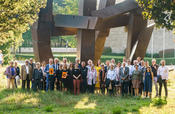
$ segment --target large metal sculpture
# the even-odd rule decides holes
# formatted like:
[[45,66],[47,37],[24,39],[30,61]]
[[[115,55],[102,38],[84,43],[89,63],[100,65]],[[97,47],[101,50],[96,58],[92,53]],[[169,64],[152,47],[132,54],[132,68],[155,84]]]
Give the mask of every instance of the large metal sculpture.
[[116,0],[100,0],[99,7],[97,11],[97,0],[80,0],[79,5],[79,15],[52,15],[52,4],[53,0],[47,0],[47,7],[40,10],[38,22],[37,20],[32,27],[32,36],[34,49],[34,53],[37,61],[48,61],[48,57],[49,58],[53,57],[51,50],[50,43],[50,37],[52,36],[77,35],[78,38],[77,55],[81,60],[86,61],[89,59],[91,59],[96,63],[99,58],[101,57],[106,39],[109,34],[110,28],[125,26],[128,28],[128,35],[126,52],[125,53],[127,58],[132,60],[139,56],[143,58],[145,56],[146,50],[150,40],[154,25],[149,25],[148,27],[147,20],[143,19],[140,8],[135,0],[126,0],[117,4],[116,5]]

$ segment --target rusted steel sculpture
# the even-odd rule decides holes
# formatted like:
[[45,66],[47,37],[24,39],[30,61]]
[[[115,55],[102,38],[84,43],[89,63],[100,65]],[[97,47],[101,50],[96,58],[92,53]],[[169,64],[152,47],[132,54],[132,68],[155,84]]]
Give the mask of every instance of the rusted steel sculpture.
[[47,7],[40,10],[38,22],[37,20],[32,27],[32,36],[34,48],[34,53],[37,61],[48,61],[49,57],[53,57],[51,50],[50,43],[50,37],[53,36],[76,35],[78,40],[77,53],[77,57],[84,61],[88,61],[88,59],[92,59],[95,64],[100,57],[101,57],[106,39],[108,36],[111,28],[126,26],[128,29],[128,35],[126,52],[125,53],[127,58],[132,60],[139,56],[143,58],[145,56],[146,50],[150,40],[154,26],[155,25],[148,25],[146,20],[144,20],[141,14],[141,10],[136,1],[134,0],[126,0],[122,2],[116,4],[116,0],[100,0],[99,7],[97,9],[97,0],[80,0],[79,5],[79,15],[52,15],[52,4],[53,0],[47,0]]

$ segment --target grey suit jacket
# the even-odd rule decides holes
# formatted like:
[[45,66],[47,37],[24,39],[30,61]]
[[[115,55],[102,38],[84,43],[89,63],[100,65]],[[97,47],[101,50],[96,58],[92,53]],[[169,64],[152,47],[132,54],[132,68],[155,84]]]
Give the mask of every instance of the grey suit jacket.
[[129,74],[129,68],[127,67],[125,67],[125,71],[123,73],[123,67],[121,67],[119,72],[120,80],[121,82],[126,81],[128,80]]

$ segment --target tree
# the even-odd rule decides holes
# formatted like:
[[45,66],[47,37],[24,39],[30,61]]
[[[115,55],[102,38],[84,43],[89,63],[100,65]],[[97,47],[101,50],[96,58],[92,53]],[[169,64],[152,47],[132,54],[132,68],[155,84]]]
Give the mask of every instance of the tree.
[[22,33],[26,32],[26,30],[28,30],[30,25],[31,25],[37,20],[38,16],[37,14],[39,13],[40,9],[41,8],[45,7],[46,3],[46,0],[0,0],[0,15],[1,13],[0,20],[0,48],[3,52],[5,56],[5,61],[6,63],[9,58],[10,60],[10,52],[12,47],[16,49],[21,43],[22,41]]
[[137,0],[139,4],[143,10],[143,16],[147,19],[153,19],[155,22],[158,28],[159,27],[165,28],[169,30],[173,30],[175,27],[175,0]]

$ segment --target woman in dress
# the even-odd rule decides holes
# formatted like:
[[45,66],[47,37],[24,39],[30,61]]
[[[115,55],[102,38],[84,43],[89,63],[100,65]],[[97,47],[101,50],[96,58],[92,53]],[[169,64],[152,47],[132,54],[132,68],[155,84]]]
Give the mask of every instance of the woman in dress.
[[80,93],[80,87],[81,73],[79,68],[79,64],[77,63],[76,62],[75,67],[73,70],[73,81],[74,89],[74,93],[75,95]]
[[97,70],[97,75],[95,87],[97,93],[100,93],[100,73],[99,72],[101,68],[101,61],[99,59],[96,67],[95,65],[96,72]]
[[73,93],[73,70],[74,68],[73,63],[70,63],[69,67],[68,71],[69,69],[69,74],[68,72],[69,77],[68,82],[69,80],[69,87],[68,88],[71,93]]
[[151,67],[147,67],[146,70],[145,74],[143,75],[145,75],[144,86],[144,96],[146,97],[148,94],[151,99],[152,87],[152,80],[154,79],[153,76],[153,72],[151,71]]
[[135,96],[139,96],[139,91],[140,79],[142,74],[140,70],[138,69],[138,65],[135,65],[135,69],[132,74],[132,82],[134,90]]
[[62,80],[63,84],[64,88],[63,86],[63,91],[67,92],[68,84],[69,86],[68,79],[68,74],[69,70],[67,68],[67,64],[63,64],[62,75]]

